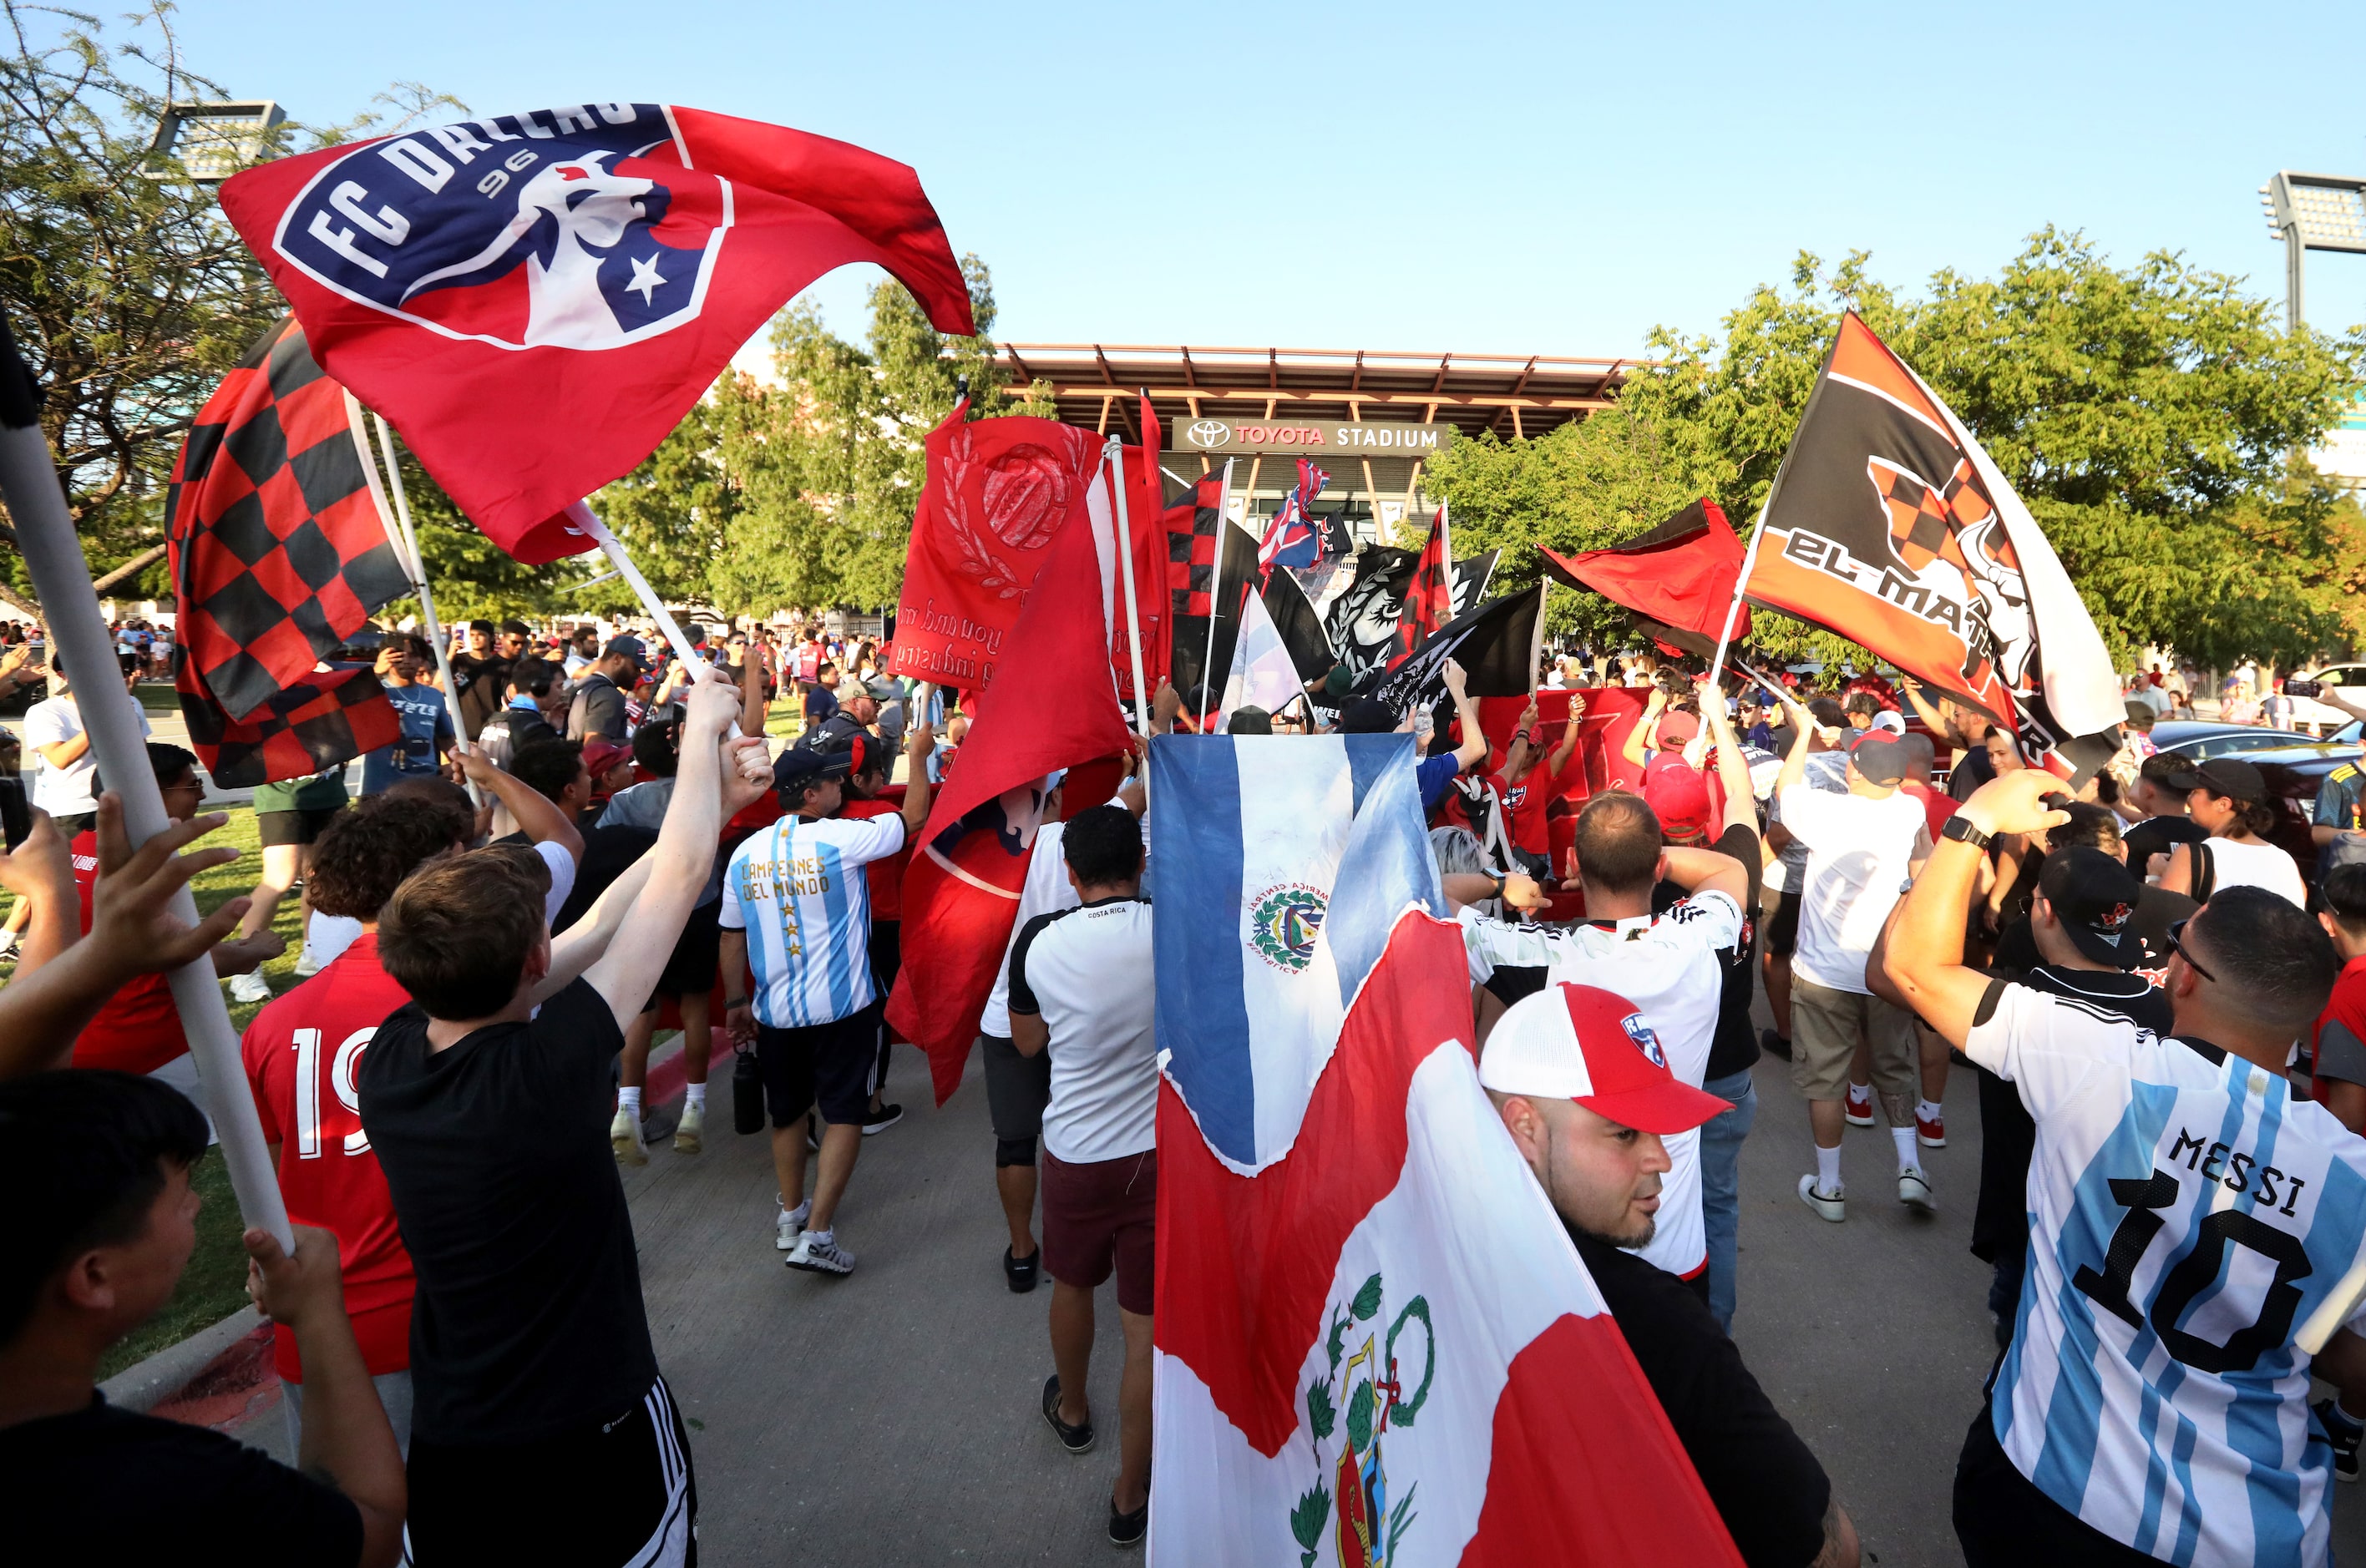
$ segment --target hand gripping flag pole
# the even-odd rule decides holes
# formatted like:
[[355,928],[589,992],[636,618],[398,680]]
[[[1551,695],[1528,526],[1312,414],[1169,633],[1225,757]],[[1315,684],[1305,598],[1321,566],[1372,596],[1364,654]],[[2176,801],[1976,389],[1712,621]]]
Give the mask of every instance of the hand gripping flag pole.
[[[115,649],[38,420],[40,391],[0,320],[0,498],[5,499],[55,647],[75,671],[96,672],[116,667]],[[242,1216],[248,1226],[266,1231],[291,1253],[294,1241],[211,956],[207,953],[172,973],[170,986],[197,1065]],[[135,699],[114,682],[89,679],[77,701],[99,770],[121,802],[127,836],[135,846],[167,830],[169,823],[139,728]],[[199,920],[193,894],[186,885],[173,894],[171,913],[193,927]]]
[[1138,603],[1136,599],[1133,565],[1133,542],[1130,528],[1122,442],[1113,435],[1104,447],[1104,464],[1113,476],[1118,560],[1127,623],[1137,733],[1145,738],[1150,735]]
[[387,488],[374,462],[363,407],[349,389],[344,395],[348,421],[374,504],[421,608],[421,617],[442,679],[441,696],[461,749],[466,750],[473,744],[456,698],[446,641],[432,599],[389,425],[377,416],[377,431],[389,474],[392,476],[393,502],[390,507]]

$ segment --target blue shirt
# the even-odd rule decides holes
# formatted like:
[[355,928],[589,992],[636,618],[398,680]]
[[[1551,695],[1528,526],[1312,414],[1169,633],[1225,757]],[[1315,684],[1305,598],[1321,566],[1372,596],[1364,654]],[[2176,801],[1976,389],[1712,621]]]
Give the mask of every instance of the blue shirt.
[[402,729],[400,741],[365,755],[361,792],[365,797],[382,792],[400,778],[434,774],[438,770],[440,750],[455,740],[451,718],[441,691],[423,683],[404,687],[386,686],[386,693]]
[[1419,760],[1416,766],[1416,776],[1424,815],[1435,810],[1460,771],[1459,761],[1452,752]]

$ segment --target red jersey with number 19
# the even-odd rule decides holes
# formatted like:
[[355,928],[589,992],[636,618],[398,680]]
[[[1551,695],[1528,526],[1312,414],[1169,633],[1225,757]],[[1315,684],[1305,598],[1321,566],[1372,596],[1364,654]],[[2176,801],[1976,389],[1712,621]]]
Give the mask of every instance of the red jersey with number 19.
[[[376,933],[365,933],[319,974],[262,1009],[242,1036],[242,1052],[266,1141],[280,1145],[278,1178],[292,1223],[325,1227],[338,1238],[346,1309],[371,1376],[407,1370],[414,1278],[411,1260],[401,1241],[386,1180],[359,1118],[355,1082],[361,1057],[381,1022],[412,999],[380,966]],[[282,1379],[299,1383],[303,1378],[291,1331],[275,1328],[275,1363]]]

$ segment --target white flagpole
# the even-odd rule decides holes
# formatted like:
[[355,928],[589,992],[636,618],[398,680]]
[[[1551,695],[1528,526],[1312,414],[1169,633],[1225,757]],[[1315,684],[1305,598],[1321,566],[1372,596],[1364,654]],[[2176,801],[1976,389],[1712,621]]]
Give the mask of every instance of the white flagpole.
[[566,516],[580,532],[598,544],[634,591],[672,648],[677,658],[690,670],[693,681],[721,678],[720,673],[708,662],[697,656],[685,633],[620,543],[583,500],[568,507]]
[[[36,384],[0,322],[0,486],[56,652],[67,660],[69,678],[80,682],[76,701],[99,772],[121,804],[126,837],[136,847],[168,829],[169,821],[147,756],[135,700],[120,684],[115,646],[102,616],[92,577],[56,477],[51,452],[37,420]],[[192,1052],[242,1220],[293,1250],[292,1234],[210,953],[174,970],[168,982]],[[195,900],[186,884],[172,895],[170,913],[191,927],[200,923]]]
[[1712,678],[1721,681],[1725,655],[1761,543],[1765,534],[1765,510],[1763,506],[1753,533],[1739,572],[1709,671]]
[[1442,500],[1438,510],[1437,521],[1441,545],[1441,569],[1448,590],[1449,605],[1448,621],[1459,614],[1464,607],[1458,602],[1456,577],[1450,537],[1449,502]]
[[1126,477],[1123,465],[1121,440],[1112,435],[1104,447],[1105,465],[1114,473],[1116,531],[1121,589],[1124,598],[1137,733],[1145,737],[1150,734],[1145,679],[1132,554],[1133,547],[1128,512]]
[[441,696],[461,750],[472,745],[455,692],[448,652],[426,580],[422,558],[418,548],[389,428],[382,417],[377,417],[377,434],[394,489],[394,503],[389,505],[387,490],[373,460],[363,408],[349,389],[344,394],[349,424],[381,522],[411,582],[442,681]]
[[1219,517],[1216,530],[1214,560],[1201,687],[1197,712],[1200,722],[1205,724],[1211,688],[1212,657],[1217,622],[1222,601],[1220,597],[1222,577],[1222,566],[1230,525],[1229,513],[1234,459],[1225,459],[1220,494]]

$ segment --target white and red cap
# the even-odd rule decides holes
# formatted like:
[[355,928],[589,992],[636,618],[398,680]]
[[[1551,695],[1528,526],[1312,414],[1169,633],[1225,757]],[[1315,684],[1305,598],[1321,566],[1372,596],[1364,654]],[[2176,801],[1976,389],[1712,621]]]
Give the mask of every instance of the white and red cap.
[[1482,1086],[1499,1093],[1573,1101],[1626,1127],[1662,1135],[1688,1132],[1730,1107],[1729,1103],[1675,1080],[1655,1032],[1635,1003],[1606,990],[1565,982],[1524,999],[1507,1010],[1486,1039],[1478,1070]]

